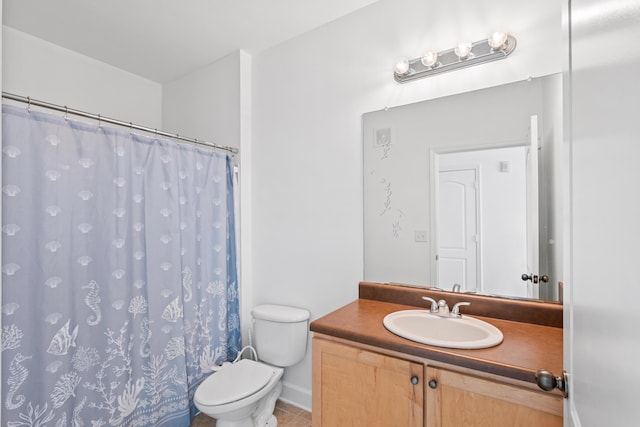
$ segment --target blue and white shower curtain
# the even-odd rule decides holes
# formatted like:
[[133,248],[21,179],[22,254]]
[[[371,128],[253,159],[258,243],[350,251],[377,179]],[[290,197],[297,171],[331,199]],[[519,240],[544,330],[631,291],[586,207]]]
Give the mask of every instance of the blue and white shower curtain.
[[33,426],[188,426],[195,410],[191,400],[197,386],[211,371],[211,366],[234,359],[241,346],[234,229],[233,174],[230,157],[207,149],[134,134],[125,130],[67,120],[63,117],[3,104],[2,231],[2,425],[10,427]]

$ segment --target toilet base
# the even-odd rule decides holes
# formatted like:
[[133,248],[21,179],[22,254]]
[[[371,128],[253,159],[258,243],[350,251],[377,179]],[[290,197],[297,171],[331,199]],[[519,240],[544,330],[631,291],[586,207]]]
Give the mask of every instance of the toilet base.
[[273,390],[259,402],[258,407],[252,417],[254,420],[255,427],[276,427],[278,424],[276,417],[273,415],[276,403],[276,402],[282,391],[283,386],[281,381],[278,381]]

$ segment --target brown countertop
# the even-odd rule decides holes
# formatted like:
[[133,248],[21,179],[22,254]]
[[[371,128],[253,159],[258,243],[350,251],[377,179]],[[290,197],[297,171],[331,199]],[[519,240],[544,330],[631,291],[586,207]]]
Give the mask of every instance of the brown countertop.
[[562,328],[472,315],[492,324],[502,331],[504,338],[503,342],[497,346],[485,349],[466,350],[443,348],[421,344],[397,336],[386,329],[383,324],[383,318],[388,314],[400,310],[415,309],[417,307],[367,299],[359,299],[312,322],[310,328],[314,332],[373,346],[383,349],[502,376],[518,380],[535,383],[535,372],[539,369],[547,369],[554,373],[563,372],[563,332]]

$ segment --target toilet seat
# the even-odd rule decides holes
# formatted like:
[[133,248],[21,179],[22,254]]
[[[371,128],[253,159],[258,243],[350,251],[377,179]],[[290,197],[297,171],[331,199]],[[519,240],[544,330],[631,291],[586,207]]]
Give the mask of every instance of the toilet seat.
[[226,367],[207,378],[197,389],[194,398],[201,404],[209,406],[221,405],[237,401],[256,393],[267,385],[274,375],[276,373],[274,369],[266,364],[247,359],[243,359]]

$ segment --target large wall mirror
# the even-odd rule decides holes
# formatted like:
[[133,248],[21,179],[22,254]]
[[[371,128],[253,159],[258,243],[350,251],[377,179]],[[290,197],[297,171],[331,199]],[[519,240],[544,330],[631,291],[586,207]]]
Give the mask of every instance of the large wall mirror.
[[366,281],[400,283],[508,297],[553,300],[561,300],[562,261],[561,234],[562,86],[562,75],[557,74],[369,113],[363,116],[364,179],[364,277]]

